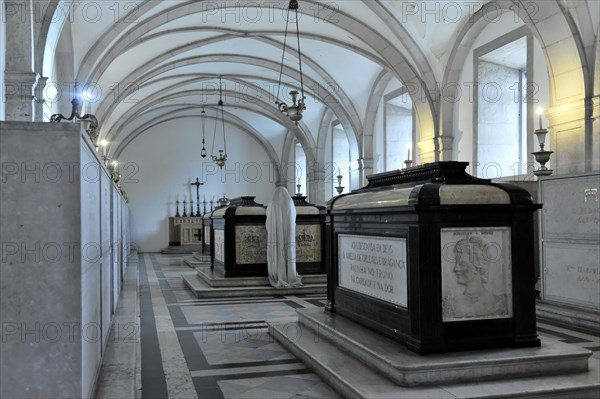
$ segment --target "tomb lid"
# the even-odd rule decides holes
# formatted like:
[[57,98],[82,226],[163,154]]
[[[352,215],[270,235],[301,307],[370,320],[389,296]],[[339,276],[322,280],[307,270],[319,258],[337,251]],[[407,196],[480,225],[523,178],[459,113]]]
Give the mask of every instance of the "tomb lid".
[[395,171],[387,172],[368,176],[369,184],[363,188],[333,198],[328,205],[331,210],[426,205],[510,205],[529,206],[537,209],[542,206],[533,203],[531,195],[524,189],[508,184],[491,183],[491,180],[477,178],[470,175],[465,171],[468,162],[438,162]]
[[293,196],[292,195],[292,199],[296,208],[297,215],[306,214],[319,214],[321,210],[322,210],[326,207],[313,204],[306,201],[307,196],[301,195],[302,194],[297,194]]
[[212,218],[219,217],[238,215],[266,215],[266,208],[263,204],[257,203],[253,200],[257,197],[253,196],[242,196],[231,199],[229,205],[216,209],[212,214]]
[[470,175],[466,172],[466,168],[469,164],[468,162],[450,161],[429,163],[399,170],[384,172],[367,176],[368,184],[364,187],[354,191],[358,192],[391,186],[396,186],[400,185],[413,186],[430,182],[433,183],[458,184],[475,184],[490,183],[492,180],[478,178]]

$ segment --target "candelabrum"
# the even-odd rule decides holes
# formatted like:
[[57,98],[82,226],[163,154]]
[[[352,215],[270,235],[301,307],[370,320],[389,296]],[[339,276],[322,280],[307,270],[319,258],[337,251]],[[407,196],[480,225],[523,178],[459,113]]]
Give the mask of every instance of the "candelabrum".
[[340,173],[337,177],[338,182],[338,186],[336,187],[335,187],[338,194],[341,194],[343,191],[345,187],[341,185],[342,179],[343,177]]
[[534,175],[539,176],[548,176],[552,174],[553,170],[547,168],[545,165],[550,159],[551,154],[553,154],[553,151],[548,151],[544,150],[546,133],[547,135],[548,130],[540,127],[540,129],[537,129],[534,133],[538,140],[540,150],[532,153],[534,155],[535,159],[540,165],[539,169],[533,171]]
[[212,158],[215,163],[221,168],[224,166],[227,160],[227,154],[222,150],[218,150],[219,154],[219,156],[218,157],[213,155]]
[[292,98],[292,104],[288,106],[286,103],[278,101],[276,103],[278,106],[279,110],[297,125],[302,118],[304,109],[306,109],[305,102],[306,97],[302,96],[302,98],[298,101],[298,91],[293,90],[289,93]]

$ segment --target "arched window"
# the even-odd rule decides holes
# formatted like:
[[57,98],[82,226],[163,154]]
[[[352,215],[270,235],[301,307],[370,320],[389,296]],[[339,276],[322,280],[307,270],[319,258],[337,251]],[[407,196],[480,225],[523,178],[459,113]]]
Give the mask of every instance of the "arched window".
[[[294,188],[296,193],[301,193],[308,196],[308,191],[306,175],[306,156],[300,142],[296,142],[294,146],[294,153],[295,175],[295,186]],[[298,185],[300,185],[299,191],[298,189]]]
[[528,106],[532,104],[527,98],[532,98],[534,85],[532,78],[532,48],[533,38],[531,34],[518,30],[474,50],[474,73],[477,84],[476,99],[474,103],[474,161],[477,166],[477,176],[485,178],[496,178],[526,174],[528,166],[528,145],[527,130]]
[[384,168],[386,171],[405,168],[404,161],[409,158],[413,159],[415,154],[413,150],[415,134],[414,113],[412,101],[405,87],[403,87],[384,96]]
[[[336,121],[332,123],[332,127],[330,147],[331,151],[331,164],[326,166],[326,174],[325,179],[330,188],[331,197],[339,194],[336,188],[341,185],[345,187],[342,193],[347,193],[351,190],[350,183],[351,170],[350,161],[351,157],[350,150],[350,144],[346,133],[340,122]],[[342,176],[341,182],[338,180],[338,176]]]

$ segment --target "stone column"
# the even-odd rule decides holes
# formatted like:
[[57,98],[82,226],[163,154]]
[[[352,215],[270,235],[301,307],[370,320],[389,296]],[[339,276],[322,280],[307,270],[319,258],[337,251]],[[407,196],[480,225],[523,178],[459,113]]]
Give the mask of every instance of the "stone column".
[[362,187],[361,171],[362,167],[361,163],[361,159],[356,159],[358,160],[351,161],[350,165],[351,173],[347,180],[344,184],[346,187],[346,192],[350,192],[352,189],[356,189]]
[[34,92],[40,76],[33,70],[33,20],[34,14],[31,0],[3,2],[5,23],[6,41],[5,84],[4,90],[6,103],[5,110],[5,119],[15,121],[33,121],[35,116],[34,103]]
[[358,158],[359,177],[360,187],[365,186],[368,182],[366,177],[374,173],[374,159],[371,157],[368,158],[364,157],[359,159]]
[[307,175],[307,183],[308,187],[307,191],[309,195],[309,202],[317,204],[325,204],[325,172],[321,169],[317,163],[312,165],[308,165],[309,169]]
[[34,121],[38,121],[40,122],[44,121],[44,108],[45,102],[44,95],[44,91],[48,78],[46,77],[40,77],[35,88],[35,107]]

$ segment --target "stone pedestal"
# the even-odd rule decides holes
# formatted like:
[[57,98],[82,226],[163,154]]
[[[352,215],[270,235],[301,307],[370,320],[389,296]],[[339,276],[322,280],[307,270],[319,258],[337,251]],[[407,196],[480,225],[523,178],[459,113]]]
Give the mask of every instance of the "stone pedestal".
[[590,359],[590,351],[544,337],[540,347],[461,352],[422,356],[409,351],[401,345],[374,331],[344,317],[326,312],[321,309],[298,309],[299,322],[290,322],[283,324],[269,323],[269,333],[281,344],[301,360],[342,396],[346,398],[518,398],[595,398],[600,387],[600,361],[595,358]]

